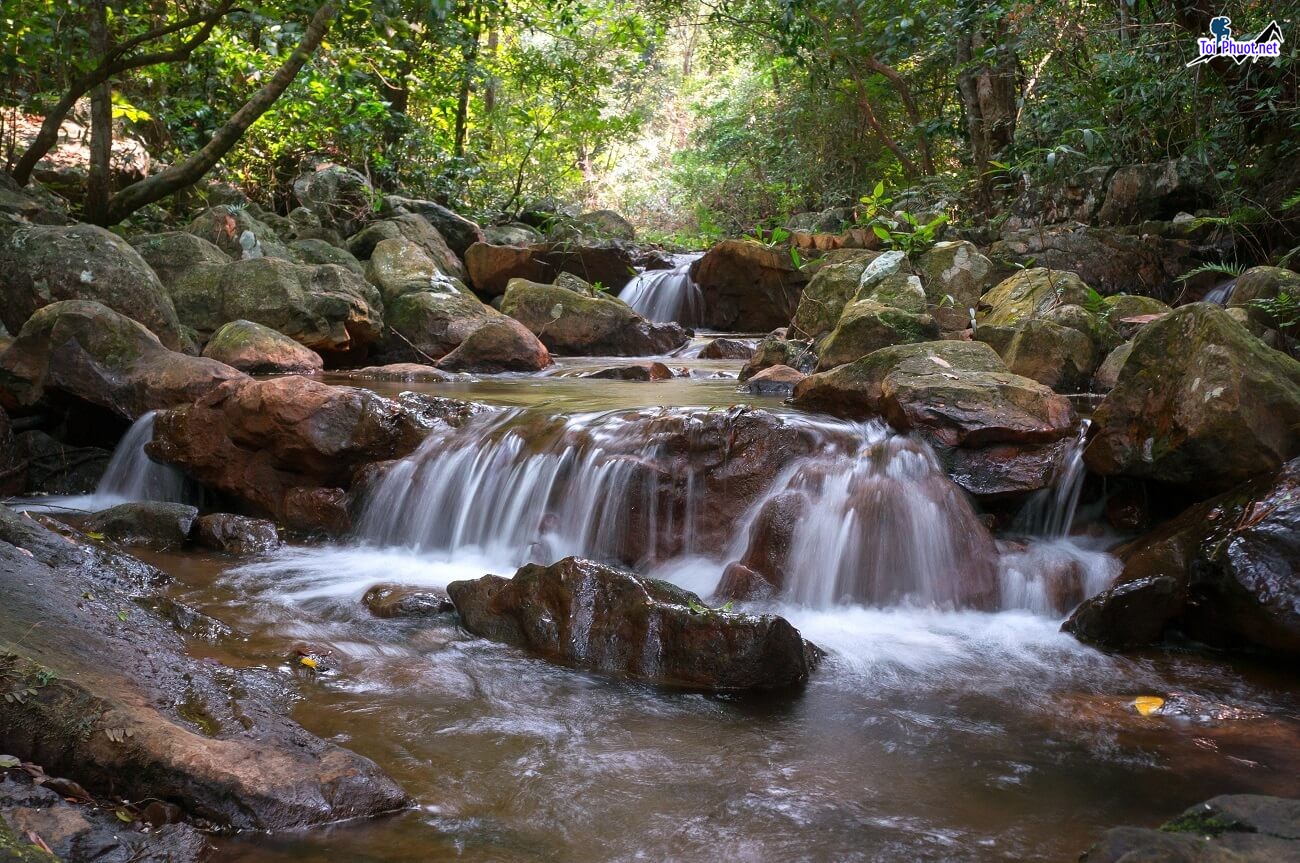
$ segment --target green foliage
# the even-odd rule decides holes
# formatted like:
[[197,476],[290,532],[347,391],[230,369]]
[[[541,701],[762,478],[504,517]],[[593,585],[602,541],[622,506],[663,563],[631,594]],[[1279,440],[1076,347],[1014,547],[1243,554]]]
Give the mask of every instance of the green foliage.
[[1246,267],[1240,264],[1221,262],[1208,262],[1199,265],[1178,277],[1179,281],[1186,282],[1201,274],[1210,273],[1236,278],[1245,272]]

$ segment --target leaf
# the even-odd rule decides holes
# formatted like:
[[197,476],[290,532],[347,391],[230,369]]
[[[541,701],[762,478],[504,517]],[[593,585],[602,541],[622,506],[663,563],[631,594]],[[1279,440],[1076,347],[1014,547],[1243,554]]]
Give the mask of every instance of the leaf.
[[880,198],[884,193],[885,189],[883,181],[879,181],[876,185],[873,192],[873,197]]
[[125,609],[122,609],[117,612],[117,618],[122,622],[126,622],[129,616],[129,612]]
[[21,764],[20,759],[10,755],[0,755],[0,769],[6,769],[18,767]]
[[1140,696],[1134,699],[1133,704],[1134,709],[1142,716],[1148,716],[1161,708],[1165,702],[1163,698],[1156,696]]
[[318,669],[319,665],[318,661],[312,657],[308,656],[302,656],[299,661],[301,665],[305,666],[314,670]]
[[800,268],[802,265],[802,257],[797,248],[793,247],[790,250],[792,262],[796,269]]
[[134,816],[129,811],[124,808],[117,808],[114,813],[117,818],[124,823],[130,823],[134,820]]
[[877,237],[886,242],[892,241],[892,236],[889,231],[880,225],[873,225],[872,229]]
[[88,531],[84,534],[89,538],[98,541],[102,541],[106,538],[104,534],[99,532]]

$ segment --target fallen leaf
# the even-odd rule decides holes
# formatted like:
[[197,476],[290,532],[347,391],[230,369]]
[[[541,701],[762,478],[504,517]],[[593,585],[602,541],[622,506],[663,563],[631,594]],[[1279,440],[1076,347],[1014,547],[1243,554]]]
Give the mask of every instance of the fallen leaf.
[[1140,696],[1134,699],[1133,704],[1134,709],[1142,716],[1148,716],[1161,708],[1165,702],[1164,698],[1156,696]]

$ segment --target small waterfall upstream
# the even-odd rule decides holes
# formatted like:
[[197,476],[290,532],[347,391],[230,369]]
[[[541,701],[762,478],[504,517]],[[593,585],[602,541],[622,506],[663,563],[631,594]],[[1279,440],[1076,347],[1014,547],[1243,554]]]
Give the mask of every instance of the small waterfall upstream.
[[746,474],[752,455],[726,455],[716,464],[694,460],[695,438],[717,431],[721,412],[692,409],[659,409],[546,418],[523,411],[500,411],[477,418],[449,436],[430,437],[416,453],[394,464],[371,488],[358,526],[362,538],[377,545],[404,547],[452,561],[466,557],[497,562],[501,569],[577,555],[635,567],[709,595],[735,564],[774,585],[776,598],[816,609],[848,604],[941,608],[1025,608],[1044,613],[1063,614],[1071,600],[1101,588],[1114,575],[1112,559],[1062,540],[1073,515],[1082,478],[1082,440],[1062,466],[1060,483],[1043,504],[1043,538],[1001,552],[964,493],[948,479],[928,446],[884,427],[793,415],[781,417],[796,444],[783,444],[781,457]]
[[1201,301],[1221,305],[1227,305],[1231,300],[1236,288],[1237,283],[1237,279],[1234,278],[1209,290]]
[[115,448],[109,463],[95,490],[94,497],[117,501],[147,501],[186,502],[194,497],[192,485],[180,470],[151,459],[143,448],[152,438],[156,412],[149,412],[137,419]]
[[704,309],[703,294],[690,275],[691,268],[700,255],[675,255],[673,268],[665,270],[647,270],[637,275],[622,291],[620,298],[647,319],[658,322],[676,322],[688,327],[699,326],[703,321]]

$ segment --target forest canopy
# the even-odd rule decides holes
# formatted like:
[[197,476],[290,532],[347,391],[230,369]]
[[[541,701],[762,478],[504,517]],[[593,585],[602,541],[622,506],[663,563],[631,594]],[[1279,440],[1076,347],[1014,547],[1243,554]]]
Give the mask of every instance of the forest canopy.
[[1296,9],[1280,0],[1245,2],[1230,10],[1237,37],[1248,38],[1276,19],[1285,38],[1279,58],[1236,63],[1226,58],[1188,68],[1218,9],[1197,0],[1117,0],[1107,3],[944,0],[698,0],[687,2],[592,0],[279,0],[275,2],[125,0],[3,0],[0,21],[7,33],[0,61],[0,162],[23,183],[41,154],[32,142],[41,121],[60,116],[140,142],[169,180],[126,191],[95,175],[95,152],[108,159],[103,140],[91,144],[91,177],[83,207],[90,220],[113,223],[204,178],[233,182],[263,204],[284,207],[302,166],[327,160],[358,169],[378,187],[428,197],[485,220],[546,201],[617,210],[653,233],[701,238],[743,233],[796,213],[857,204],[876,187],[930,189],[938,200],[962,200],[981,219],[1030,180],[1118,164],[1186,158],[1213,173],[1223,215],[1282,204],[1257,199],[1272,183],[1292,189],[1300,150],[1300,38],[1294,38]]

